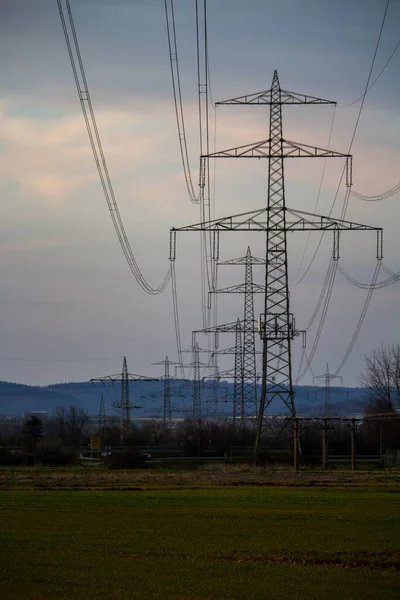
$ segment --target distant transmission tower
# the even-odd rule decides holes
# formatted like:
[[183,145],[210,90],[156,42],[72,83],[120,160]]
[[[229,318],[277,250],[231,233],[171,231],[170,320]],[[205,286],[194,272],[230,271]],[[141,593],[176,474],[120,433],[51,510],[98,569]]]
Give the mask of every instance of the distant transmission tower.
[[121,382],[121,397],[119,402],[113,402],[112,407],[120,409],[120,434],[121,444],[124,440],[125,428],[129,426],[131,421],[130,414],[131,409],[136,408],[142,408],[129,401],[129,386],[130,382],[147,381],[159,381],[159,378],[152,378],[139,375],[130,374],[128,371],[126,358],[124,355],[122,373],[114,375],[105,376],[91,379],[91,383],[99,382],[104,383],[111,382],[113,383],[119,381]]
[[[191,349],[192,359],[191,363],[182,365],[185,368],[189,368],[193,369],[193,379],[191,383],[192,391],[192,419],[195,421],[201,422],[202,418],[202,402],[201,391],[205,384],[201,377],[200,370],[202,368],[209,368],[209,364],[204,363],[200,361],[200,352],[211,352],[210,350],[200,349],[199,344],[193,339],[192,347]],[[188,350],[184,350],[183,352],[188,352]],[[187,387],[186,385],[181,387]]]
[[[262,386],[255,443],[255,456],[257,456],[262,434],[269,430],[268,446],[272,445],[283,429],[296,415],[293,390],[291,349],[292,341],[299,332],[295,327],[294,315],[290,311],[289,301],[287,231],[311,231],[332,230],[334,234],[333,259],[339,260],[339,231],[374,230],[378,232],[377,259],[382,260],[382,233],[381,229],[302,211],[290,209],[285,205],[284,158],[317,158],[340,157],[346,159],[346,184],[349,189],[352,184],[352,168],[350,155],[287,140],[283,138],[282,116],[282,105],[336,104],[330,101],[281,89],[277,72],[274,71],[271,89],[262,92],[234,98],[216,104],[225,105],[270,105],[269,138],[258,142],[209,154],[203,157],[204,162],[210,158],[268,158],[268,185],[267,206],[261,209],[199,223],[171,230],[171,260],[175,260],[176,231],[210,231],[215,237],[214,247],[219,248],[219,231],[264,231],[266,236],[266,254],[264,300],[264,311],[260,319],[260,333],[263,345]],[[269,420],[268,409],[274,401],[274,409],[290,417],[283,421],[279,419]]]
[[98,419],[98,430],[100,437],[103,437],[105,426],[106,428],[106,416],[104,398],[102,394],[101,396]]
[[313,382],[316,380],[323,381],[325,384],[324,410],[324,416],[329,416],[330,411],[331,407],[331,381],[334,379],[340,379],[340,383],[343,384],[343,377],[333,374],[329,372],[329,365],[327,362],[326,368],[326,372],[322,375],[318,375],[313,377]]
[[[153,363],[151,365],[164,365],[164,375],[163,379],[164,385],[162,397],[163,397],[163,408],[162,412],[163,416],[163,423],[164,427],[171,426],[172,416],[171,397],[174,396],[174,397],[178,396],[182,397],[182,395],[176,392],[171,389],[171,382],[170,365],[181,365],[181,363],[179,362],[170,361],[167,355],[165,359],[166,360]],[[154,398],[158,396],[157,394],[150,394]]]
[[200,422],[202,417],[201,392],[200,364],[199,355],[199,345],[196,343],[193,348],[193,356],[192,360],[193,364],[193,420]]
[[[264,293],[264,287],[253,282],[253,265],[265,265],[265,260],[253,257],[249,245],[245,256],[240,258],[225,261],[218,263],[221,265],[245,265],[245,277],[244,284],[229,287],[216,290],[216,293],[244,293],[243,335],[241,375],[241,383],[242,387],[241,396],[241,407],[240,416],[244,425],[247,420],[254,425],[256,421],[255,418],[258,412],[257,393],[256,352],[255,342],[254,293]],[[236,367],[236,354],[235,356],[235,369]]]
[[240,319],[238,319],[236,324],[235,337],[234,371],[234,384],[233,423],[236,428],[238,418],[240,418],[240,424],[243,425],[244,421],[244,397],[243,374],[243,356],[242,333],[242,329]]

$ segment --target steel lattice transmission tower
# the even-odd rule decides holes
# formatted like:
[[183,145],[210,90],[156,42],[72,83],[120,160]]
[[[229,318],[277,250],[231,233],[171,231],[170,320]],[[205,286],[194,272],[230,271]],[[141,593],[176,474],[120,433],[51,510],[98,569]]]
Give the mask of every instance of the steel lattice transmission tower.
[[200,352],[211,352],[210,350],[200,349],[199,345],[195,340],[195,332],[193,332],[193,338],[191,350],[185,350],[181,352],[191,352],[192,358],[191,363],[181,365],[185,368],[189,368],[193,369],[193,379],[191,383],[192,393],[192,420],[200,422],[202,419],[202,405],[201,390],[205,383],[201,380],[200,368],[209,368],[209,364],[204,363],[200,361]]
[[[265,265],[265,260],[257,258],[252,256],[250,247],[248,246],[245,257],[225,261],[218,263],[221,265],[245,265],[245,275],[244,284],[229,287],[216,290],[217,293],[244,293],[244,311],[242,325],[243,340],[242,345],[241,384],[241,405],[240,416],[243,426],[248,419],[254,424],[258,410],[257,395],[257,387],[255,329],[254,306],[254,293],[264,293],[264,286],[254,283],[253,278],[253,265]],[[235,359],[235,370],[236,368],[236,357]]]
[[243,392],[243,418],[250,414],[257,415],[257,385],[256,362],[255,336],[254,329],[254,312],[253,281],[252,258],[250,248],[248,246],[246,255],[245,272],[244,318],[243,335],[243,376],[242,380]]
[[[170,426],[172,419],[172,414],[171,397],[182,396],[171,390],[171,382],[170,365],[181,365],[181,363],[169,360],[167,355],[165,359],[166,360],[153,363],[151,365],[164,365],[164,375],[163,379],[164,383],[163,394],[163,423],[164,427]],[[151,397],[155,397],[158,395],[152,394]]]
[[104,432],[104,428],[106,427],[106,415],[104,399],[103,395],[101,395],[101,396],[98,419],[98,431],[100,436],[102,437]]
[[131,421],[130,414],[131,409],[136,408],[142,408],[130,401],[129,392],[129,386],[130,382],[147,381],[159,381],[159,378],[152,378],[140,375],[136,375],[128,372],[126,357],[124,355],[123,362],[122,372],[118,374],[105,376],[91,379],[92,383],[99,382],[104,383],[121,381],[121,394],[120,401],[112,403],[112,406],[120,410],[120,434],[121,444],[124,440],[125,428],[129,426]]
[[340,383],[342,384],[343,380],[342,376],[335,375],[329,372],[329,365],[327,362],[325,374],[321,375],[317,375],[313,377],[313,382],[316,380],[323,381],[325,385],[324,406],[324,416],[329,416],[331,405],[331,381],[334,379],[340,379]]
[[202,417],[201,394],[200,362],[199,353],[199,347],[198,343],[194,343],[192,359],[193,367],[193,420],[200,422]]
[[244,424],[244,413],[243,390],[243,366],[242,359],[243,355],[242,334],[242,326],[239,318],[236,323],[235,336],[234,372],[233,408],[233,423],[236,427],[238,418],[240,418],[240,424]]
[[[282,105],[335,104],[331,101],[281,89],[277,72],[274,71],[271,89],[262,92],[234,98],[216,104],[221,105],[244,105],[253,106],[268,105],[270,109],[269,138],[253,143],[205,155],[202,160],[213,158],[268,158],[268,184],[267,207],[171,230],[171,260],[175,259],[176,231],[212,231],[215,238],[214,247],[219,248],[219,231],[265,231],[266,237],[265,297],[264,312],[260,319],[260,332],[263,344],[262,388],[259,406],[255,448],[257,455],[261,436],[275,422],[268,419],[268,409],[273,401],[276,409],[290,417],[285,423],[296,417],[292,377],[291,347],[294,336],[298,334],[289,305],[287,231],[315,231],[332,230],[334,234],[333,255],[334,261],[339,259],[339,231],[372,230],[378,231],[377,252],[378,261],[382,259],[382,229],[288,208],[285,201],[284,158],[318,158],[341,157],[346,159],[346,186],[352,186],[352,168],[350,155],[284,139],[282,123]],[[280,420],[275,420],[277,427],[272,433],[269,444],[273,443],[284,426],[280,426]]]

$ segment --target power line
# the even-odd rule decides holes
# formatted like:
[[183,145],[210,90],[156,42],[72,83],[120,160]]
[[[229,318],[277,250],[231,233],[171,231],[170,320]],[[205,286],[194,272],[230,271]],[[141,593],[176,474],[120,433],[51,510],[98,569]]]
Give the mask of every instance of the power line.
[[[303,370],[299,374],[296,382],[303,378],[310,367],[317,348],[328,309],[337,268],[336,260],[331,274],[327,275],[328,280],[327,289],[323,310],[317,332],[310,355]],[[366,96],[368,91],[370,80],[375,62],[390,1],[388,0],[386,6],[380,28],[366,84],[364,93],[352,135],[348,150],[348,154],[350,154],[358,127]],[[342,368],[347,360],[357,338],[363,322],[370,300],[370,296],[368,296],[365,304],[353,338],[342,362],[338,367]],[[307,274],[313,263],[319,250],[325,232],[322,232],[319,242],[309,265],[302,277],[297,283],[301,282]],[[340,218],[342,220],[344,219],[347,211],[351,187],[347,187]],[[329,214],[331,216],[343,179],[345,171],[345,166],[342,170],[337,188]],[[376,276],[372,284],[375,285],[377,275],[376,271]],[[378,273],[380,267],[377,265]]]
[[317,349],[322,332],[326,317],[329,305],[337,269],[337,265],[338,261],[332,261],[331,270],[330,268],[329,275],[327,285],[327,290],[323,306],[321,317],[311,351],[306,362],[306,364],[301,372],[299,372],[295,382],[297,384],[305,375],[309,369],[311,365]]
[[[321,175],[320,182],[315,205],[314,210],[314,214],[316,212],[318,207],[324,178],[326,169],[327,162],[327,158],[325,158]],[[303,253],[298,268],[294,277],[292,278],[294,282],[301,268],[308,248],[311,235],[311,230],[308,235]],[[328,150],[330,148],[331,140],[334,124],[336,112],[336,105],[334,105],[334,109],[330,129],[327,146]],[[290,285],[294,286],[299,284],[308,272],[308,268],[300,280],[296,283]]]
[[[390,2],[390,0],[387,0],[386,6],[380,28],[370,68],[362,100],[349,146],[348,150],[348,154],[350,154],[358,127],[365,100],[368,90],[369,84],[376,58],[387,13]],[[305,277],[313,264],[322,242],[325,232],[322,232],[321,236],[309,265],[300,280],[295,285],[299,284]],[[343,179],[345,171],[345,166],[342,171],[328,216],[331,217],[336,202]],[[340,218],[344,220],[347,210],[350,193],[350,187],[346,191]]]
[[198,204],[201,198],[195,194],[192,178],[187,143],[182,97],[178,56],[174,6],[174,0],[165,0],[165,10],[168,45],[169,50],[171,74],[175,111],[179,142],[182,164],[188,193],[192,203]]
[[374,286],[378,276],[380,268],[380,261],[378,261],[376,265],[371,284],[358,322],[348,347],[340,363],[335,372],[335,377],[342,371],[352,351],[357,340],[359,334],[366,315],[372,296],[374,290]]
[[396,194],[400,191],[400,181],[391,188],[380,194],[376,195],[368,196],[364,195],[352,190],[351,192],[352,196],[364,201],[371,202],[379,201],[387,199],[392,196]]
[[178,297],[176,283],[175,263],[173,260],[171,263],[171,272],[172,290],[173,306],[174,322],[175,330],[176,342],[178,357],[181,372],[181,376],[184,380],[185,374],[182,359],[182,350],[180,330],[179,315]]
[[400,272],[394,273],[382,264],[382,267],[390,276],[386,279],[380,282],[376,282],[368,284],[359,281],[349,275],[341,265],[339,265],[339,271],[344,278],[350,283],[355,286],[361,289],[380,289],[388,287],[394,283],[400,280]]
[[26,362],[49,363],[58,363],[95,362],[100,361],[113,360],[123,358],[120,356],[114,356],[112,357],[84,358],[68,359],[47,359],[49,358],[41,359],[37,359],[22,357],[0,357],[0,361],[21,362]]
[[396,45],[386,62],[377,76],[374,80],[368,87],[364,93],[360,95],[357,99],[352,102],[348,104],[342,105],[337,105],[341,108],[345,108],[353,106],[355,104],[365,97],[365,96],[375,84],[383,73],[393,57],[397,50],[400,45],[400,40],[399,40]]
[[[144,291],[152,296],[160,294],[167,288],[171,275],[170,268],[160,286],[156,288],[150,286],[143,275],[136,260],[126,233],[119,210],[102,146],[87,82],[69,0],[65,0],[68,14],[69,24],[73,42],[71,42],[61,0],[57,0],[62,25],[72,69],[91,146],[104,194],[118,239],[129,266],[136,280]],[[77,60],[75,61],[74,50]]]

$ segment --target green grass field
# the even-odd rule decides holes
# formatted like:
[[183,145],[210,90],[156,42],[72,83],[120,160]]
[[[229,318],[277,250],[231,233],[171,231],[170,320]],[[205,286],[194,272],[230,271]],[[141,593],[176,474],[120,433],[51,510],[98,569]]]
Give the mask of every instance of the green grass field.
[[189,475],[168,473],[88,473],[54,470],[4,470],[0,472],[0,597],[7,599],[97,599],[242,598],[303,599],[322,598],[383,599],[400,598],[400,480],[398,475],[353,477],[349,475],[298,475],[226,468],[219,472],[196,472]]

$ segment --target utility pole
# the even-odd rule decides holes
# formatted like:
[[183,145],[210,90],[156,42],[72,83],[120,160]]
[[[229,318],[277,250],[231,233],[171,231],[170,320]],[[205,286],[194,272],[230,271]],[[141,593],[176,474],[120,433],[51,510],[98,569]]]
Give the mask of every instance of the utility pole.
[[320,380],[324,381],[325,385],[324,411],[324,417],[328,416],[331,408],[331,387],[330,382],[334,379],[340,379],[340,383],[343,384],[343,379],[341,376],[335,375],[329,372],[329,366],[327,362],[326,368],[326,372],[322,375],[318,375],[313,377],[313,382],[316,380]]
[[[268,430],[271,434],[267,444],[271,446],[282,431],[296,416],[292,376],[292,340],[301,333],[296,329],[294,317],[289,304],[287,233],[295,231],[317,231],[332,230],[334,234],[333,245],[333,259],[339,260],[340,231],[368,230],[377,232],[377,259],[382,260],[382,229],[293,209],[286,207],[284,176],[284,158],[329,158],[338,157],[346,159],[346,184],[349,189],[352,184],[352,164],[350,155],[287,140],[283,137],[282,116],[282,106],[336,104],[331,101],[281,89],[277,71],[274,71],[271,88],[265,91],[234,98],[216,104],[221,105],[244,105],[253,106],[268,105],[270,109],[269,138],[261,141],[204,155],[203,161],[213,158],[260,159],[265,157],[268,161],[268,185],[267,206],[260,209],[207,221],[171,230],[170,259],[175,261],[177,231],[211,231],[215,239],[213,247],[219,248],[219,232],[224,231],[264,231],[266,238],[266,256],[264,296],[264,312],[260,318],[260,334],[263,344],[262,385],[254,450],[257,459],[262,434]],[[281,414],[289,415],[289,420],[269,419],[268,410],[272,402],[279,408]],[[218,260],[218,256],[212,256],[213,260]]]
[[130,374],[128,371],[126,358],[124,355],[123,362],[122,372],[118,374],[105,376],[91,379],[90,382],[94,383],[99,382],[105,384],[112,381],[113,385],[116,381],[121,381],[121,396],[119,402],[114,402],[112,406],[120,410],[120,438],[122,444],[124,440],[125,428],[130,425],[130,410],[136,408],[141,408],[130,401],[129,394],[129,384],[132,382],[145,381],[149,382],[154,381],[159,381],[159,378],[152,378],[140,375]]

